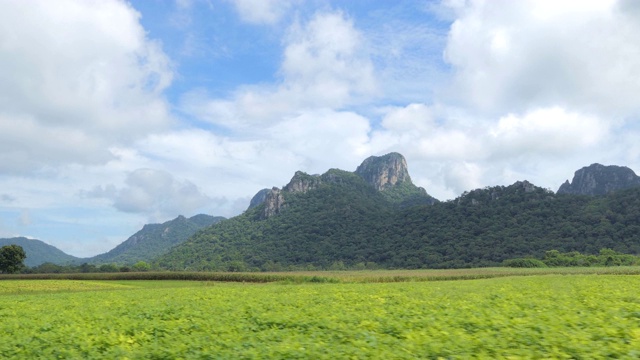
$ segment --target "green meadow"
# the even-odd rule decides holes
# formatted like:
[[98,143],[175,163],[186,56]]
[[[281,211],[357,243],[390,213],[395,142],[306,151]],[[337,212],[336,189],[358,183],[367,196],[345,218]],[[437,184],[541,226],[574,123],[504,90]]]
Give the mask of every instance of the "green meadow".
[[[0,358],[15,359],[400,359],[466,359],[471,358],[504,359],[580,359],[640,357],[640,277],[636,275],[580,274],[524,274],[530,276],[501,276],[466,280],[416,281],[416,273],[386,274],[388,282],[381,281],[383,274],[354,272],[335,276],[304,275],[307,281],[290,281],[296,276],[267,283],[170,280],[78,280],[58,279],[36,280],[1,278],[0,283]],[[321,283],[317,279],[335,279]]]

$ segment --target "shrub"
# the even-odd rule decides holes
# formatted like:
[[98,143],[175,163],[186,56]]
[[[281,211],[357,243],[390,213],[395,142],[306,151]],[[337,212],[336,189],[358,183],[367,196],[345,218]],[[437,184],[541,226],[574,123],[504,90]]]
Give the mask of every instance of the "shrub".
[[503,262],[503,266],[507,267],[520,268],[539,268],[548,267],[545,263],[540,260],[533,258],[517,258],[515,259],[508,259]]

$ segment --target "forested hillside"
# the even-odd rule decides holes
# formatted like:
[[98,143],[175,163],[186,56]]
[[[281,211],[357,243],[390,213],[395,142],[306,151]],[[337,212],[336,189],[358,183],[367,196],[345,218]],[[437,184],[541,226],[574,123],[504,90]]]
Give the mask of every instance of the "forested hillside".
[[526,182],[518,182],[510,186],[499,186],[471,191],[452,201],[399,209],[384,196],[352,173],[332,169],[331,173],[341,181],[326,184],[305,193],[285,193],[288,208],[277,215],[264,220],[260,215],[264,204],[251,208],[242,215],[201,231],[157,260],[160,266],[171,269],[216,270],[275,270],[289,267],[302,268],[380,267],[387,268],[454,268],[497,265],[506,259],[529,256],[542,257],[547,250],[576,251],[587,254],[596,254],[604,247],[623,253],[640,254],[640,187],[600,196],[559,195]]
[[96,264],[104,263],[133,264],[139,261],[149,261],[167,252],[172,247],[183,242],[197,231],[201,229],[221,221],[226,218],[201,214],[188,218],[179,215],[176,219],[160,224],[147,224],[142,229],[108,252],[88,259],[83,259],[83,261]]

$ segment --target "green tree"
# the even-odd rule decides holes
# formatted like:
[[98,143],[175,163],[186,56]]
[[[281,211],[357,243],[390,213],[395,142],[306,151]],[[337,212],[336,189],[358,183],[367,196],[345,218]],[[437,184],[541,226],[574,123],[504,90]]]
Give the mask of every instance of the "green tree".
[[138,272],[143,272],[148,271],[152,268],[151,267],[147,262],[143,261],[139,261],[133,265],[132,270]]
[[15,245],[7,245],[0,248],[0,273],[15,273],[21,271],[25,267],[24,262],[25,257],[26,259],[26,254],[24,250],[21,246]]

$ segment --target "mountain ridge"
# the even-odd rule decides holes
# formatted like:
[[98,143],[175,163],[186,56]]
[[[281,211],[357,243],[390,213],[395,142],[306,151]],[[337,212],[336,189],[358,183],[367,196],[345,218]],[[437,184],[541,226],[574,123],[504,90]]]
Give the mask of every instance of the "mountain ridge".
[[412,182],[405,158],[396,152],[384,155],[367,157],[353,172],[333,168],[320,175],[312,175],[297,170],[287,185],[260,190],[252,199],[244,213],[221,223],[224,218],[200,214],[187,219],[181,216],[161,224],[148,224],[109,252],[85,259],[73,257],[39,240],[20,239],[28,245],[44,244],[43,250],[27,250],[27,266],[36,266],[34,253],[50,251],[63,257],[44,261],[61,264],[74,262],[133,264],[138,261],[155,262],[166,268],[203,270],[276,269],[286,266],[306,266],[328,268],[335,262],[352,265],[370,263],[385,267],[440,267],[496,265],[505,258],[502,254],[488,254],[487,249],[515,256],[531,256],[551,247],[564,251],[598,252],[600,245],[640,255],[640,224],[633,214],[640,216],[640,198],[640,178],[628,167],[593,164],[577,170],[571,183],[567,180],[556,193],[536,186],[525,180],[506,186],[496,186],[466,191],[454,200],[440,202]]
[[622,166],[610,165],[606,166],[598,163],[595,163],[580,169],[575,172],[572,181],[566,180],[558,189],[557,194],[597,195],[603,195],[615,191],[640,186],[640,177],[636,175],[634,171],[627,167]]
[[[373,188],[385,195],[388,200],[402,207],[419,204],[432,204],[439,201],[427,194],[425,189],[414,185],[409,174],[406,160],[401,154],[394,152],[381,156],[371,156],[364,160],[352,174],[357,175]],[[263,204],[265,205],[262,215],[263,219],[279,214],[286,206],[286,193],[303,193],[316,189],[322,185],[340,182],[344,174],[337,176],[336,171],[348,173],[339,169],[330,169],[322,175],[311,175],[301,171],[297,171],[288,183],[281,188],[261,189],[251,200],[248,210]]]
[[[425,189],[420,192],[423,202],[407,203],[406,193],[398,190],[408,185],[409,192],[420,189],[411,183],[407,168],[400,157],[388,155],[368,158],[356,173],[332,168],[320,176],[297,172],[283,189],[273,188],[266,193],[265,201],[251,207],[242,214],[216,226],[205,228],[158,259],[157,263],[161,268],[176,269],[232,271],[294,269],[337,269],[345,266],[360,268],[445,268],[479,266],[496,266],[508,258],[544,255],[545,251],[555,249],[565,252],[597,253],[601,248],[611,248],[619,252],[640,254],[640,188],[625,189],[595,197],[582,195],[566,196],[537,186],[525,180],[506,186],[497,186],[465,192],[454,200],[425,202]],[[398,191],[401,196],[398,200],[388,195]]]

